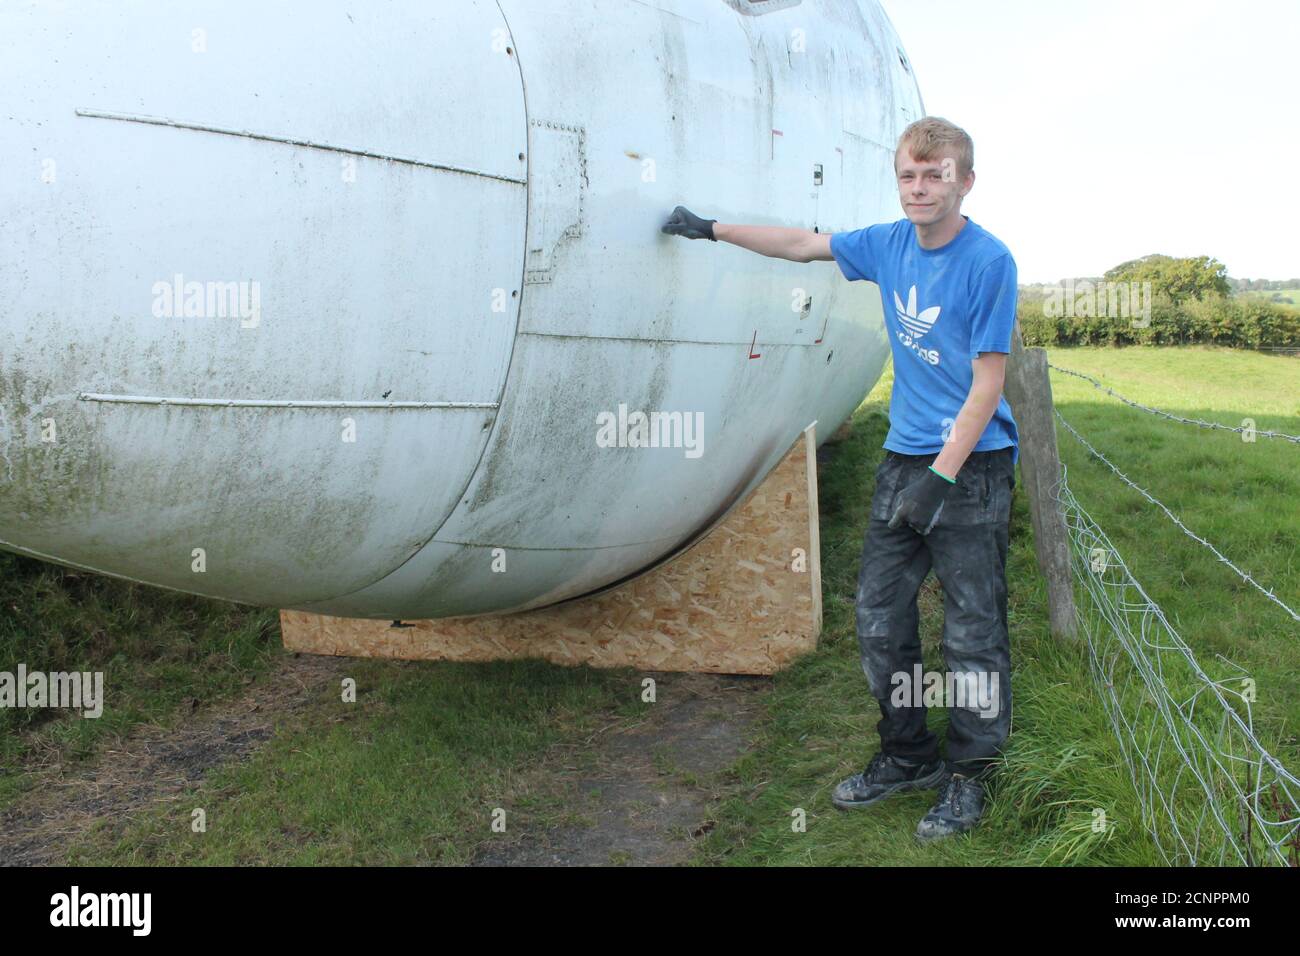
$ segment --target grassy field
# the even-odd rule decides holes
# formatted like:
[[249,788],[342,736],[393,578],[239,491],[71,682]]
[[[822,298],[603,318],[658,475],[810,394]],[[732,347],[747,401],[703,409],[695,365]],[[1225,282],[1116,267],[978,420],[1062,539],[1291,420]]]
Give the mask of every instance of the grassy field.
[[[1300,607],[1300,445],[1280,439],[1243,440],[1243,435],[1174,423],[1128,407],[1079,378],[1053,372],[1054,397],[1062,415],[1121,471],[1168,507],[1187,526],[1297,612]],[[1300,624],[1182,531],[1093,457],[1064,429],[1057,430],[1075,494],[1110,537],[1145,590],[1161,606],[1209,672],[1217,654],[1244,669],[1259,685],[1253,714],[1264,744],[1294,773],[1300,766]],[[1185,417],[1241,428],[1251,419],[1256,429],[1300,436],[1300,361],[1295,357],[1195,347],[1175,350],[1073,350],[1048,357],[1054,364],[1088,374],[1128,399]],[[1218,666],[1216,675],[1227,676],[1232,670]]]
[[1273,296],[1278,295],[1291,299],[1290,304],[1284,301],[1277,304],[1300,311],[1300,288],[1289,288],[1280,290],[1248,290],[1236,293],[1238,296],[1269,301],[1273,301]]
[[280,652],[277,612],[196,598],[51,565],[0,551],[0,671],[14,673],[20,661],[31,671],[101,671],[114,697],[98,719],[81,719],[46,710],[0,709],[0,811],[31,782],[21,771],[24,767],[77,762],[140,724],[175,722],[188,712],[192,703],[226,697],[255,679]]
[[[186,799],[146,813],[121,838],[93,835],[73,852],[70,862],[114,865],[193,864],[358,865],[465,864],[492,839],[491,822],[494,808],[509,808],[509,825],[558,826],[573,822],[578,808],[532,783],[519,769],[542,759],[550,746],[592,734],[602,719],[634,716],[637,699],[619,673],[559,668],[531,661],[472,665],[358,661],[345,672],[358,683],[358,704],[344,704],[340,694],[322,695],[251,759],[223,766]],[[193,807],[205,810],[207,833],[195,834],[190,826]]]
[[[829,803],[830,788],[874,753],[876,713],[859,666],[851,605],[874,470],[887,427],[888,373],[856,413],[851,437],[839,444],[821,474],[825,625],[820,649],[770,682],[752,749],[724,772],[710,831],[696,845],[697,864],[1003,865],[1008,864],[1160,864],[1160,857],[1141,826],[1127,768],[1089,676],[1086,649],[1050,638],[1022,487],[1014,503],[1009,569],[1014,701],[1013,737],[986,823],[970,837],[932,847],[916,845],[911,832],[933,797],[919,793],[854,813],[839,813]],[[355,661],[345,665],[360,689],[356,704],[342,703],[336,686],[293,714],[253,756],[218,767],[181,800],[135,813],[124,828],[105,826],[71,846],[72,861],[103,863],[464,863],[484,841],[486,812],[507,802],[539,829],[573,822],[576,809],[537,783],[558,750],[579,750],[599,727],[642,720],[638,674],[564,669],[537,663],[465,665]],[[32,668],[107,666],[132,706],[98,723],[67,717],[24,728],[0,749],[0,808],[19,797],[35,765],[93,759],[135,723],[182,724],[197,702],[211,707],[264,679],[275,660],[274,614],[179,597],[109,581],[89,580],[0,555],[0,670],[22,659]],[[1294,444],[1193,429],[1134,410],[1078,379],[1053,372],[1056,403],[1062,414],[1117,465],[1293,607],[1300,601],[1300,481]],[[1057,428],[1072,490],[1199,657],[1223,654],[1258,679],[1257,730],[1293,770],[1300,766],[1297,628],[1277,607],[1242,582]],[[1300,434],[1300,361],[1282,357],[1204,348],[1051,351],[1051,362],[1095,376],[1125,396],[1181,415]],[[922,592],[922,631],[927,668],[940,669],[941,594],[932,576]],[[209,831],[197,837],[188,826],[193,806],[206,809]],[[1099,834],[1090,825],[1099,806],[1112,825]],[[797,810],[807,813],[806,833],[790,827]]]
[[[1128,407],[1076,377],[1053,373],[1054,398],[1063,416],[1122,471],[1170,509],[1185,524],[1294,609],[1300,610],[1300,446],[1278,439],[1243,440],[1242,435],[1174,423]],[[1300,767],[1300,694],[1300,625],[1176,527],[1090,455],[1071,435],[1057,428],[1071,487],[1124,556],[1135,576],[1201,658],[1220,654],[1248,670],[1260,684],[1255,718],[1263,722],[1287,767]],[[1073,350],[1048,357],[1054,364],[1090,375],[1128,399],[1187,417],[1238,427],[1250,418],[1258,429],[1300,436],[1300,362],[1295,358],[1201,348],[1171,350]]]

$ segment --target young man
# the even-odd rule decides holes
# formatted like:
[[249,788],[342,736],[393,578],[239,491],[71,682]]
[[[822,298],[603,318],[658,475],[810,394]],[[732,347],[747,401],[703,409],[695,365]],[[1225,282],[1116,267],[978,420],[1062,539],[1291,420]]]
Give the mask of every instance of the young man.
[[[834,260],[848,281],[869,280],[879,284],[895,369],[885,458],[876,471],[870,521],[864,542],[855,610],[862,664],[872,696],[878,701],[880,749],[863,771],[834,788],[831,802],[844,809],[869,806],[893,794],[938,786],[940,797],[918,825],[917,836],[924,841],[970,830],[984,813],[985,783],[1010,731],[1010,647],[1007,620],[1005,562],[1019,432],[1002,393],[1017,303],[1017,268],[1006,246],[960,212],[962,201],[974,186],[972,138],[945,119],[927,117],[906,128],[897,147],[894,165],[905,219],[840,234],[819,234],[805,229],[717,223],[678,207],[662,231],[698,240],[726,241],[770,257],[809,262]],[[950,691],[946,762],[940,758],[938,738],[927,729],[922,687],[917,685],[923,662],[918,631],[917,591],[933,567],[944,591],[943,653],[948,674],[927,676],[921,684]]]

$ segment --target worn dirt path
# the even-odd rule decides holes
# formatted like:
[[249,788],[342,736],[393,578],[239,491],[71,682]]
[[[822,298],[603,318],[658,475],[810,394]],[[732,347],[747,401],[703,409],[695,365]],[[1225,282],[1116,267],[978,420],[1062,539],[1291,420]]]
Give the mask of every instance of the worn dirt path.
[[[709,675],[655,674],[657,698],[644,719],[614,720],[589,739],[553,749],[535,764],[519,770],[526,787],[569,801],[584,825],[539,832],[521,824],[487,846],[476,856],[475,865],[606,865],[612,863],[670,865],[686,861],[693,841],[711,828],[710,807],[721,791],[720,773],[745,751],[760,710],[759,696],[771,685],[764,679]],[[249,758],[274,735],[277,721],[292,717],[342,678],[350,662],[344,658],[287,655],[239,697],[211,707],[199,707],[177,727],[146,726],[107,746],[87,763],[33,768],[34,786],[0,814],[0,865],[56,865],[66,861],[68,850],[94,829],[107,826],[113,834],[123,832],[135,817],[177,799],[218,767]]]
[[770,686],[768,679],[700,674],[656,674],[656,699],[643,722],[614,724],[580,743],[559,748],[534,767],[524,769],[523,790],[540,790],[566,800],[583,823],[540,831],[525,826],[483,847],[473,862],[478,866],[661,865],[681,864],[690,857],[694,841],[712,829],[711,806],[727,787],[722,774],[748,747],[761,712],[761,696]]

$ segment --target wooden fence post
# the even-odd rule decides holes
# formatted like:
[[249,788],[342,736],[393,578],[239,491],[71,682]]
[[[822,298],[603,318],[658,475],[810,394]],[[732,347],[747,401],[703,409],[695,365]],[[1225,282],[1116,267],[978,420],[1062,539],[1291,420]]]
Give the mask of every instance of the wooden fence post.
[[1061,476],[1061,468],[1055,430],[1052,395],[1045,348],[1024,348],[1018,321],[1013,330],[1012,352],[1009,358],[1004,391],[1018,427],[1020,446],[1019,462],[1030,511],[1038,566],[1046,581],[1051,632],[1056,637],[1075,638],[1077,633],[1068,530],[1056,496]]

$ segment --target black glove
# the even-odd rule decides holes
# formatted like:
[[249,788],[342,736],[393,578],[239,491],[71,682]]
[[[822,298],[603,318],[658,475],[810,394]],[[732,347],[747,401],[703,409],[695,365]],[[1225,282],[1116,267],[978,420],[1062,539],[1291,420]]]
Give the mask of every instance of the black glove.
[[689,239],[708,239],[716,242],[712,225],[718,220],[704,220],[692,213],[684,207],[679,205],[675,209],[666,224],[662,227],[661,231],[666,234],[682,236]]
[[905,520],[918,534],[927,535],[938,521],[946,496],[956,483],[928,467],[923,475],[900,492],[894,512],[887,525],[891,529],[897,529]]

